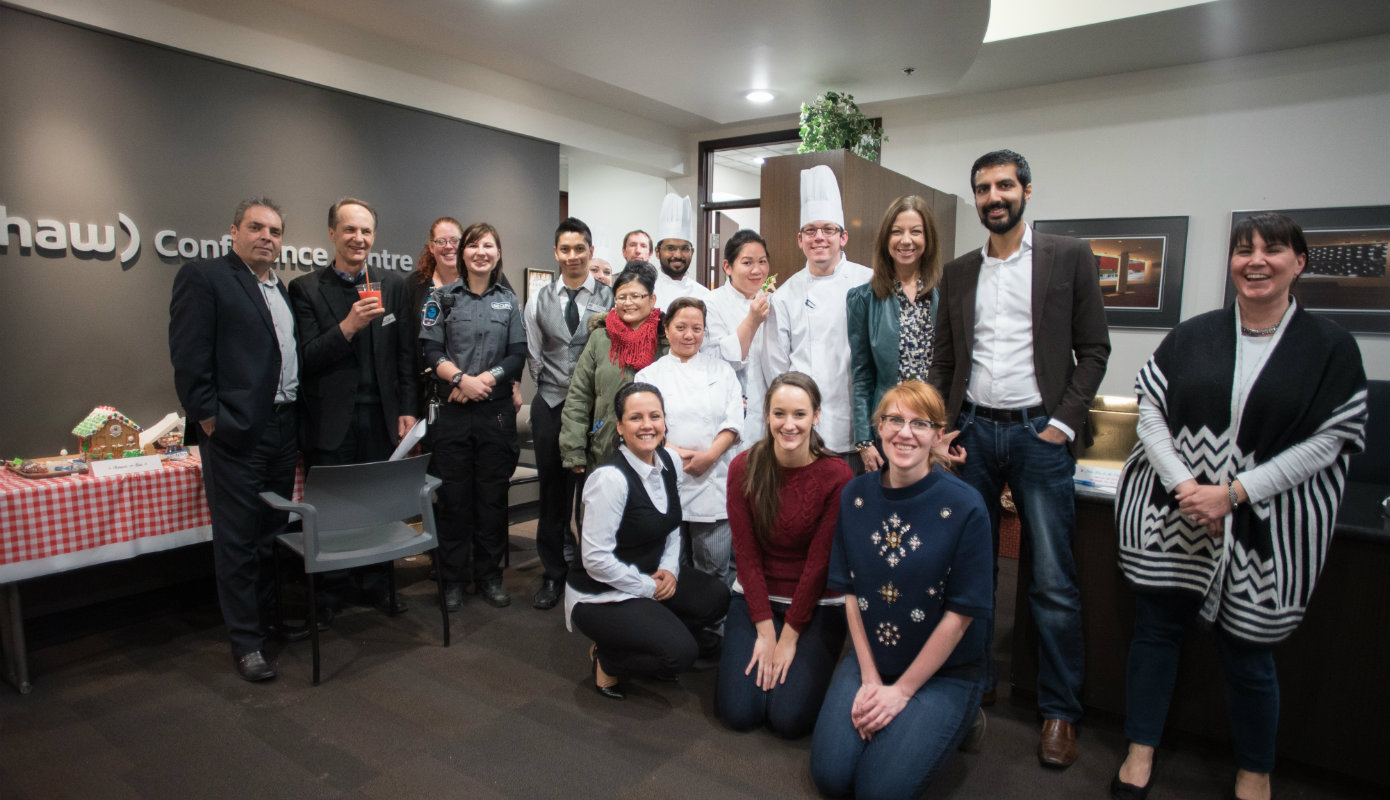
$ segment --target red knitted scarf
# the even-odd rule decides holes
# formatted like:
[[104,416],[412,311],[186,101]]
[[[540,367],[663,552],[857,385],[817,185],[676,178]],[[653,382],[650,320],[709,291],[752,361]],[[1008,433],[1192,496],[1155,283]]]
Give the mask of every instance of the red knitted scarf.
[[655,360],[661,316],[661,311],[656,309],[635,329],[629,327],[619,316],[617,310],[613,309],[605,317],[605,327],[610,339],[610,360],[621,367],[640,371]]

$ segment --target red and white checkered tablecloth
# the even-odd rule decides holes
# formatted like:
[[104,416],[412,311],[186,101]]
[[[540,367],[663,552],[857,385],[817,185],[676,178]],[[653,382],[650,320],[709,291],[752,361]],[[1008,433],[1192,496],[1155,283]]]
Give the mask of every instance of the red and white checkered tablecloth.
[[[0,471],[0,583],[198,542],[210,540],[210,518],[201,476],[201,461],[192,453],[186,460],[165,462],[160,470],[100,477],[81,475],[59,478],[29,479]],[[299,496],[302,490],[302,471],[297,471],[294,495]]]

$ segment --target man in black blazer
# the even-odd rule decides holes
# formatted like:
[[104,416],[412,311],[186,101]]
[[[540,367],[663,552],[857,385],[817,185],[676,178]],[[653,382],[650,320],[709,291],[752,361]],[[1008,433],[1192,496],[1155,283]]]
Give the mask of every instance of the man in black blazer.
[[285,288],[270,268],[279,255],[283,226],[280,210],[267,198],[242,201],[231,224],[232,252],[220,258],[183,265],[174,280],[170,310],[169,340],[177,393],[187,416],[189,439],[199,443],[206,495],[211,514],[217,588],[238,674],[252,682],[275,677],[264,655],[265,638],[273,625],[269,556],[274,537],[284,529],[288,515],[271,510],[258,496],[261,491],[273,491],[287,497],[292,493],[298,445],[296,406],[299,373],[294,322]]
[[[990,236],[986,245],[947,264],[943,271],[930,381],[946,398],[948,416],[960,433],[952,450],[965,452],[960,476],[981,492],[990,511],[997,559],[1001,490],[1009,484],[1032,559],[1033,582],[1028,593],[1039,632],[1038,704],[1044,723],[1038,754],[1044,765],[1066,768],[1078,757],[1074,727],[1082,712],[1079,696],[1084,667],[1080,604],[1071,545],[1075,524],[1073,480],[1077,439],[1089,444],[1088,409],[1104,375],[1110,347],[1096,260],[1086,242],[1034,232],[1021,220],[1032,189],[1029,163],[1018,153],[1002,149],[982,156],[971,168],[971,183],[977,211]],[[995,675],[992,657],[988,658],[984,703],[993,702]]]
[[[392,271],[368,269],[366,261],[373,247],[378,215],[368,203],[348,196],[331,205],[328,215],[329,235],[335,250],[335,260],[324,268],[293,280],[288,289],[299,332],[304,406],[304,453],[307,466],[354,464],[388,459],[400,440],[415,423],[416,385],[413,373],[418,345],[411,332],[408,292],[404,281]],[[340,574],[332,574],[324,580],[322,624],[331,618],[344,593],[352,591]],[[384,606],[387,601],[386,581],[376,579],[378,575],[364,575],[363,591],[369,604]],[[379,285],[380,297],[360,294],[368,279]],[[405,610],[399,598],[395,608],[382,608],[390,614]]]

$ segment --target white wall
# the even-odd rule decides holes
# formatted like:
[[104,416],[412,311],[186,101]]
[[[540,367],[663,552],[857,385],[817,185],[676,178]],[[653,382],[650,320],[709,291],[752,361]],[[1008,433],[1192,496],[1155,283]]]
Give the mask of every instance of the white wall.
[[[1036,219],[1186,215],[1190,217],[1182,309],[1183,319],[1221,306],[1230,218],[1232,210],[1390,204],[1390,37],[1376,37],[1273,54],[974,96],[889,104],[865,109],[882,116],[890,138],[881,157],[884,166],[969,200],[968,170],[975,157],[1006,146],[1027,156],[1033,169],[1033,195],[1026,217]],[[1163,332],[1116,329],[1112,331],[1113,352],[1102,393],[1130,395],[1135,374],[1162,338]],[[1370,378],[1390,379],[1390,337],[1357,336]],[[956,246],[961,253],[984,243],[984,233],[972,206],[959,207]]]
[[654,237],[662,201],[667,189],[666,181],[660,178],[610,165],[597,156],[581,152],[568,152],[568,185],[570,213],[590,226],[595,238],[595,250],[599,256],[608,260],[617,272],[622,266],[621,252],[622,238],[628,231],[641,228]]

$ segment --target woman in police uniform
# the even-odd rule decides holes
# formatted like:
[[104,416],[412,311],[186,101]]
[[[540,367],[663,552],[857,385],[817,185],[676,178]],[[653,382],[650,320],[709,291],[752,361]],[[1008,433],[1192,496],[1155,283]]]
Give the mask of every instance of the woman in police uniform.
[[520,305],[514,293],[498,281],[503,269],[500,238],[494,226],[480,221],[463,230],[459,280],[432,292],[423,310],[420,336],[426,363],[433,368],[442,401],[429,430],[433,472],[444,481],[437,495],[436,519],[440,540],[441,579],[446,583],[446,606],[451,612],[461,607],[465,585],[473,579],[479,595],[494,608],[511,604],[502,582],[501,564],[507,542],[507,487],[520,455],[511,386],[520,376],[527,350]]

